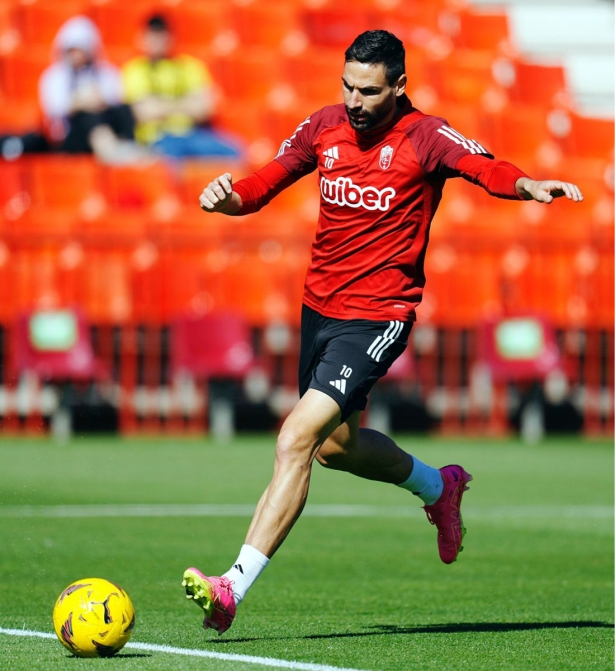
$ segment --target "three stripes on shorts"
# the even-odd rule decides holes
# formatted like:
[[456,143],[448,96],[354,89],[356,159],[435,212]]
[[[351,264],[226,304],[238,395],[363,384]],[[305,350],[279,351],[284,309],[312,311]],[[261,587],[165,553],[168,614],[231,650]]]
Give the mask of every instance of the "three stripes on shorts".
[[396,339],[400,334],[403,328],[403,322],[396,320],[390,322],[389,326],[382,336],[377,336],[370,346],[367,352],[375,361],[379,362],[383,353]]

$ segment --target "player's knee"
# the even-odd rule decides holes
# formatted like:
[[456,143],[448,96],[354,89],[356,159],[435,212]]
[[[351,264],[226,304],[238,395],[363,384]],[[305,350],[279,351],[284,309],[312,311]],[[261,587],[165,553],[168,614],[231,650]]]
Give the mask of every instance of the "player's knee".
[[300,430],[293,428],[283,428],[278,436],[276,447],[276,458],[280,461],[292,461],[299,460],[304,461],[311,452],[315,442],[315,438]]

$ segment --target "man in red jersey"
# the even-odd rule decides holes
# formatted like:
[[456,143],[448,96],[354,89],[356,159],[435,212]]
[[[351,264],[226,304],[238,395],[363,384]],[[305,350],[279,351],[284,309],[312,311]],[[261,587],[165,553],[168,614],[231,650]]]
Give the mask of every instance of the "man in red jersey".
[[403,43],[387,31],[375,30],[360,34],[346,52],[342,80],[345,103],[323,108],[304,121],[282,146],[274,161],[234,186],[230,174],[221,175],[205,188],[199,200],[204,212],[221,212],[232,216],[251,213],[263,207],[281,190],[318,168],[321,194],[320,216],[305,285],[299,378],[300,400],[284,423],[278,437],[273,478],[261,498],[236,564],[221,577],[208,577],[193,567],[183,573],[186,592],[205,612],[204,628],[213,627],[221,633],[231,625],[238,605],[290,531],[305,505],[313,459],[327,467],[403,487],[422,499],[429,521],[437,527],[440,559],[448,564],[456,560],[465,531],[460,514],[461,499],[471,476],[458,464],[435,469],[401,450],[390,438],[376,431],[359,428],[360,413],[365,409],[369,390],[404,350],[425,283],[424,261],[430,226],[446,179],[460,176],[482,186],[495,197],[548,203],[561,195],[578,202],[583,198],[577,186],[557,180],[535,181],[510,163],[498,161],[479,144],[449,127],[444,119],[420,113],[407,98]]

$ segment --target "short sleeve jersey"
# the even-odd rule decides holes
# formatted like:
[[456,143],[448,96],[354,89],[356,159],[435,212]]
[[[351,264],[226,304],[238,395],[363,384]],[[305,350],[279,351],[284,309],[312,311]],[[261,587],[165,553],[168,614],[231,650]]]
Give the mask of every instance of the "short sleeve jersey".
[[463,156],[475,154],[491,155],[481,145],[450,128],[445,119],[423,114],[404,97],[401,111],[387,126],[361,134],[351,127],[343,104],[325,107],[304,121],[290,138],[284,141],[275,159],[296,179],[317,169],[320,188],[320,214],[305,286],[304,303],[325,316],[341,319],[415,320],[425,283],[424,262],[431,222],[440,201],[445,179],[460,174],[454,169]]
[[[212,85],[211,75],[203,62],[189,55],[179,55],[173,58],[163,59],[154,62],[143,56],[133,58],[122,69],[122,76],[125,100],[132,105],[151,96],[158,96],[171,100],[180,98]],[[138,122],[135,133],[138,140],[147,144],[154,142],[165,134],[181,135],[190,131],[194,124],[191,118],[184,114],[173,114],[164,119]]]

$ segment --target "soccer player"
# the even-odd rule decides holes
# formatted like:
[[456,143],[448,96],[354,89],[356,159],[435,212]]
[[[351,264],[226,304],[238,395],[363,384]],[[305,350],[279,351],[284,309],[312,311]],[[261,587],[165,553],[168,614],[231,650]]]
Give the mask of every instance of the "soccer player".
[[273,477],[259,502],[237,561],[222,577],[208,577],[193,567],[184,572],[185,593],[205,611],[203,627],[223,632],[231,626],[238,605],[290,531],[306,503],[313,459],[326,467],[405,488],[421,499],[430,522],[436,526],[440,559],[448,565],[457,559],[465,532],[459,507],[471,476],[458,464],[436,469],[401,450],[388,436],[358,426],[371,388],[404,350],[425,283],[424,262],[430,226],[447,178],[460,176],[479,185],[496,197],[549,203],[561,195],[578,202],[584,198],[576,185],[556,180],[534,181],[512,164],[495,159],[478,142],[466,139],[442,118],[422,114],[406,96],[405,53],[402,41],[384,30],[361,33],[346,52],[342,79],[344,103],[325,107],[306,119],[283,145],[274,160],[251,176],[233,185],[230,173],[217,177],[199,196],[203,211],[235,216],[257,211],[291,183],[318,168],[321,198],[319,221],[306,280],[302,314],[299,384],[301,398],[284,423],[278,436]]

